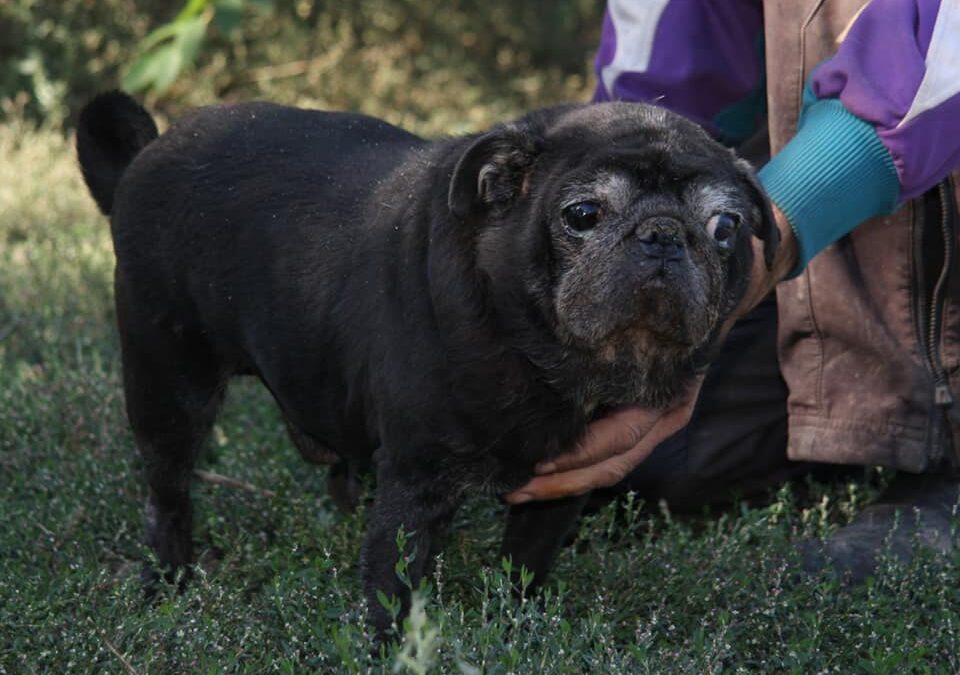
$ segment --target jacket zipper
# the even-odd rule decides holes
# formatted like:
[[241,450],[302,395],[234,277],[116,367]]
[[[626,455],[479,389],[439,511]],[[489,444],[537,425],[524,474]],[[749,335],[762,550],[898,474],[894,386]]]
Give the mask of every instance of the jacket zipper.
[[[931,463],[936,467],[952,449],[947,414],[954,401],[946,370],[942,363],[941,338],[944,308],[949,281],[956,254],[955,214],[952,205],[952,187],[949,177],[938,185],[935,193],[931,190],[924,199],[920,226],[921,236],[917,246],[916,257],[918,265],[923,265],[923,252],[921,248],[924,242],[922,234],[927,227],[933,225],[934,215],[938,210],[940,234],[943,247],[943,263],[936,281],[928,297],[923,267],[918,267],[918,331],[926,364],[934,382],[934,401],[936,408],[932,413],[930,433],[931,443]],[[951,463],[955,465],[957,461],[951,457]]]

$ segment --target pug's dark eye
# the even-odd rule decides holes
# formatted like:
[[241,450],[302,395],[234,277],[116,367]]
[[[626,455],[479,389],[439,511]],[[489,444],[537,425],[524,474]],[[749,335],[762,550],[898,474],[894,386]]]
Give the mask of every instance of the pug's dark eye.
[[584,232],[594,228],[598,223],[601,218],[602,213],[600,205],[594,202],[585,201],[573,204],[564,208],[562,212],[562,217],[566,226],[577,232]]
[[726,249],[732,248],[736,240],[736,235],[740,225],[740,219],[739,215],[731,213],[720,213],[712,216],[708,221],[706,227],[708,235],[712,237],[719,247]]

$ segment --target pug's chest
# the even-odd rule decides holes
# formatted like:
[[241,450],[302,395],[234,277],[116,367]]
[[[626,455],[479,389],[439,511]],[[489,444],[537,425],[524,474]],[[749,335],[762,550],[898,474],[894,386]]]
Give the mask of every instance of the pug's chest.
[[489,455],[484,457],[478,457],[469,462],[459,462],[448,467],[445,483],[450,486],[450,490],[462,498],[478,495],[501,496],[522,486],[535,476],[534,463],[503,461]]
[[568,411],[554,419],[532,416],[523,424],[513,428],[506,428],[494,442],[480,443],[472,442],[468,451],[455,453],[456,460],[450,465],[453,470],[450,477],[460,490],[467,492],[499,495],[516,489],[534,477],[536,465],[573,449],[585,432],[588,417]]

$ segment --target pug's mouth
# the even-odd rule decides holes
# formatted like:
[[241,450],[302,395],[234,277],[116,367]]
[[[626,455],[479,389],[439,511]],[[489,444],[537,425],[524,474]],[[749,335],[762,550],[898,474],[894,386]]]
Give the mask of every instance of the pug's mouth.
[[578,306],[576,313],[559,316],[562,330],[573,343],[583,350],[595,354],[604,362],[645,362],[651,359],[681,357],[698,349],[709,336],[718,316],[702,303],[692,302],[686,295],[666,290],[674,290],[668,282],[661,285],[659,279],[654,283],[645,283],[636,292],[626,293],[604,305]]
[[681,358],[693,353],[700,345],[700,343],[672,331],[665,331],[658,327],[651,326],[645,322],[638,322],[622,328],[615,329],[602,338],[594,347],[594,351],[602,362],[608,363],[625,362],[647,362],[654,358],[659,359]]

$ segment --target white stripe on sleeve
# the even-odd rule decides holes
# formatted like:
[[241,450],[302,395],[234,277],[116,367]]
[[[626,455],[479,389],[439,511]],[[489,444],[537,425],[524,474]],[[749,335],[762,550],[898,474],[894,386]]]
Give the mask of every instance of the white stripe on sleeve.
[[616,47],[614,57],[610,63],[602,68],[601,76],[608,95],[612,98],[614,81],[624,72],[645,72],[648,67],[652,52],[655,33],[661,17],[670,0],[609,0],[608,8],[616,35]]
[[925,61],[926,71],[910,108],[898,126],[902,126],[921,114],[935,107],[960,92],[960,0],[942,0],[939,9]]

